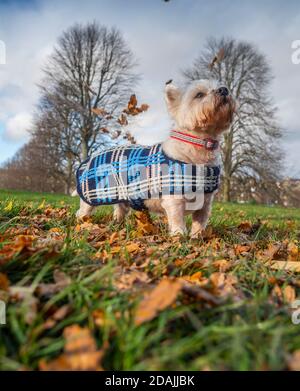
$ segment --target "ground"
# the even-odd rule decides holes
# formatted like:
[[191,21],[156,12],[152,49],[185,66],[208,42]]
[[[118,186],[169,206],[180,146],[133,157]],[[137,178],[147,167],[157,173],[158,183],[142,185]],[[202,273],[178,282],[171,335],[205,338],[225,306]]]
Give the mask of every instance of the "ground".
[[88,221],[78,223],[74,216],[80,200],[66,196],[5,191],[1,190],[0,195],[0,297],[6,304],[6,325],[0,327],[0,368],[10,370],[53,369],[158,370],[273,370],[300,369],[300,336],[296,313],[290,306],[300,295],[300,263],[299,250],[300,228],[300,210],[255,205],[215,204],[209,226],[201,239],[195,241],[185,237],[169,238],[165,219],[138,213],[130,215],[124,225],[113,225],[111,207],[103,207]]

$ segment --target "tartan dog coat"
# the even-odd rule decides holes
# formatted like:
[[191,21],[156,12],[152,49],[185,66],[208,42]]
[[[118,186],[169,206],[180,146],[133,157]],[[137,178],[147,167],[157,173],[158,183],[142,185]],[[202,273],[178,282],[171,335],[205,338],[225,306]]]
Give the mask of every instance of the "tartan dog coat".
[[127,202],[133,208],[137,210],[146,209],[144,201],[151,198],[160,198],[164,195],[185,195],[198,192],[211,193],[218,189],[220,174],[220,166],[193,165],[172,159],[165,154],[160,143],[149,147],[136,145],[122,146],[106,150],[90,156],[87,160],[82,163],[76,173],[78,195],[88,204],[94,206]]

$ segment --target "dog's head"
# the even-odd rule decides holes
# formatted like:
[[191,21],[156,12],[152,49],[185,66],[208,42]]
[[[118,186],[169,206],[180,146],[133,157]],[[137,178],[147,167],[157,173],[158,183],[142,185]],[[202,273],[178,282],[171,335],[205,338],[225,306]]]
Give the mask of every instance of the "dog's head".
[[197,80],[189,84],[185,90],[178,88],[170,81],[166,83],[165,91],[165,95],[168,109],[170,114],[175,121],[178,128],[182,130],[193,131],[200,131],[220,133],[228,129],[233,119],[233,115],[235,110],[235,103],[229,91],[225,86],[219,85],[214,81],[208,80]]

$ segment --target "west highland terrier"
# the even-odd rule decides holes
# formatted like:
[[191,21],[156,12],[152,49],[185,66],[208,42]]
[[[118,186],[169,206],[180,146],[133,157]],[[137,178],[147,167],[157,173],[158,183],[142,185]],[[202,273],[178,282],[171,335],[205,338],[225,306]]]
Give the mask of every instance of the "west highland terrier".
[[227,130],[232,122],[235,109],[235,103],[228,89],[210,80],[193,81],[184,91],[177,87],[170,81],[166,84],[165,95],[168,110],[175,123],[175,127],[170,133],[169,137],[162,143],[147,147],[134,145],[117,147],[92,155],[87,161],[83,162],[77,171],[77,192],[80,197],[80,208],[77,213],[78,218],[91,215],[94,207],[107,204],[114,204],[114,218],[116,222],[122,222],[130,208],[138,210],[146,209],[153,212],[166,214],[168,220],[170,235],[186,234],[185,215],[192,214],[191,237],[195,238],[205,229],[211,210],[212,202],[219,186],[220,168],[220,141],[223,132]]

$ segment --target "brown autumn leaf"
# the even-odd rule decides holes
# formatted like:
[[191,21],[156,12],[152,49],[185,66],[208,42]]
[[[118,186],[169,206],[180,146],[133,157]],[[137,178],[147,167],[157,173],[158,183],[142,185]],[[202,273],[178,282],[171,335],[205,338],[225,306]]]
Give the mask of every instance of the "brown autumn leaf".
[[285,302],[289,303],[293,303],[295,301],[296,297],[296,293],[295,288],[290,285],[287,285],[283,290],[283,297],[285,301]]
[[12,242],[10,242],[4,245],[0,251],[0,265],[5,263],[11,260],[15,255],[20,254],[29,250],[31,250],[31,247],[35,237],[30,235],[17,235]]
[[256,255],[257,259],[258,259],[262,261],[269,261],[276,260],[284,258],[284,255],[282,249],[282,244],[278,243],[270,243],[267,249],[263,251],[258,251]]
[[252,225],[249,221],[245,221],[243,222],[238,225],[238,229],[242,232],[246,234],[247,234],[251,233],[252,229]]
[[287,361],[288,367],[289,370],[294,371],[300,371],[300,350],[296,350],[292,355],[291,354]]
[[128,125],[128,121],[126,116],[123,112],[118,119],[117,121],[121,126],[125,126]]
[[232,265],[232,262],[228,260],[224,259],[220,259],[222,260],[217,260],[212,263],[212,265],[218,269],[219,269],[220,272],[224,272],[230,269]]
[[136,108],[137,104],[137,99],[135,94],[132,94],[130,97],[130,99],[128,103],[128,110],[132,110]]
[[146,235],[153,235],[157,233],[158,231],[158,227],[154,225],[149,214],[149,213],[142,211],[136,211],[134,217],[135,215],[136,229],[136,233],[138,237],[142,237]]
[[220,63],[222,62],[225,56],[225,52],[224,48],[220,48],[219,52],[216,54],[212,61],[209,65],[210,66],[208,66],[211,71],[212,71],[215,65],[215,64]]
[[300,254],[299,249],[296,243],[294,242],[289,242],[287,248],[288,255],[288,259],[286,259],[290,262],[295,262],[300,261]]
[[235,247],[234,248],[236,255],[242,255],[249,252],[251,250],[251,246],[243,244],[244,245],[238,244],[237,244],[233,246]]
[[126,272],[121,272],[120,276],[117,276],[117,277],[114,284],[118,290],[128,290],[132,289],[135,285],[148,284],[151,280],[147,273],[137,270],[131,268]]
[[34,295],[33,288],[31,287],[11,286],[9,289],[9,296],[11,301],[14,302],[21,302],[23,307],[27,311],[24,311],[24,317],[25,323],[31,325],[35,319],[37,315],[37,313],[39,301]]
[[69,277],[63,272],[57,269],[53,272],[53,275],[54,283],[43,283],[39,284],[36,290],[37,295],[40,296],[51,296],[57,293],[66,287],[71,284],[71,278]]
[[269,261],[265,264],[268,265],[270,265],[270,268],[276,270],[281,270],[288,271],[296,273],[300,273],[300,263],[298,262],[277,261],[276,261]]
[[92,108],[91,111],[95,114],[99,116],[107,116],[109,114],[105,109],[101,108]]
[[109,133],[109,130],[105,127],[101,127],[100,130],[102,133],[107,133],[105,134]]
[[296,292],[294,288],[290,285],[288,285],[283,288],[282,288],[276,283],[272,291],[271,295],[275,298],[276,298],[281,302],[291,303],[295,301],[296,297]]
[[65,340],[64,353],[54,360],[49,362],[42,360],[39,363],[39,369],[43,371],[100,371],[104,369],[101,366],[101,360],[104,354],[105,349],[99,350],[97,348],[96,342],[88,328],[83,328],[78,325],[73,325],[64,329],[64,336]]
[[182,284],[179,280],[167,279],[161,280],[159,284],[149,293],[145,297],[139,304],[136,311],[135,316],[135,324],[140,325],[145,322],[149,321],[159,314],[158,313],[173,304],[182,288]]
[[217,295],[218,296],[226,296],[231,295],[236,293],[236,289],[235,286],[238,282],[237,278],[232,274],[227,274],[220,272],[215,272],[210,275],[209,280],[213,287],[213,293]]
[[73,307],[69,304],[65,304],[59,308],[47,319],[43,325],[43,328],[46,329],[50,329],[55,326],[57,322],[62,320],[71,312],[72,308]]
[[0,290],[7,291],[8,291],[9,285],[9,281],[7,275],[3,273],[0,273]]
[[126,251],[131,254],[132,253],[134,253],[138,251],[139,249],[140,251],[140,246],[136,243],[133,242],[128,244],[125,247]]
[[149,105],[147,104],[142,104],[140,108],[142,112],[147,111],[149,109]]
[[130,132],[126,132],[125,136],[124,134],[124,139],[126,139],[132,144],[137,144],[136,140],[135,139]]

